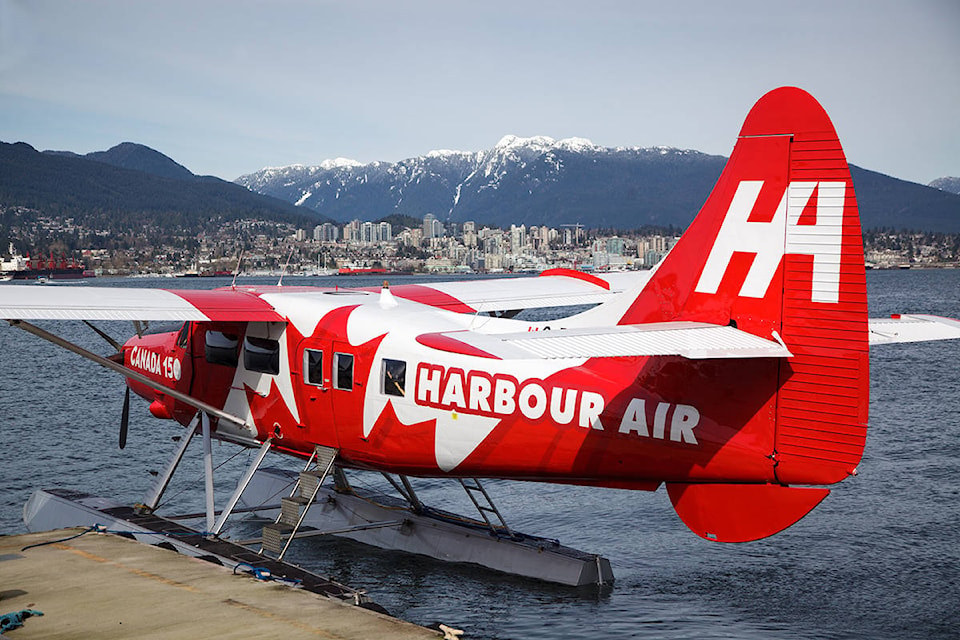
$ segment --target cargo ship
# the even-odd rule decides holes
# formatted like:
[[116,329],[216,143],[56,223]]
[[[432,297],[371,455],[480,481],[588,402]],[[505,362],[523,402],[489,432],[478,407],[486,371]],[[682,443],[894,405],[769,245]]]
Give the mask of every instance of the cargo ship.
[[374,275],[385,275],[390,276],[407,275],[411,275],[412,271],[407,271],[389,270],[384,268],[370,267],[357,267],[345,266],[338,268],[337,275],[363,275],[367,276]]
[[25,257],[21,256],[11,243],[9,247],[10,259],[3,259],[0,263],[0,280],[28,280],[44,278],[50,280],[80,279],[90,277],[95,277],[94,271],[85,268],[84,264],[76,261],[71,257],[68,261],[65,257],[57,261],[51,253],[48,259],[32,259],[29,255]]
[[338,268],[338,275],[387,275],[388,273],[386,269],[382,268],[360,267],[353,267],[346,266]]

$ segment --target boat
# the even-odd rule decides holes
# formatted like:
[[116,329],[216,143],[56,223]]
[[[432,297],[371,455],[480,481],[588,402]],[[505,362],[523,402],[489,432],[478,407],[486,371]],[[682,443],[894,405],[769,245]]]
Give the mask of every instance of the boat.
[[387,270],[383,268],[363,267],[353,267],[345,266],[339,268],[338,275],[387,275]]
[[383,268],[369,267],[352,267],[346,266],[338,268],[337,275],[341,276],[348,275],[363,275],[367,276],[374,275],[396,276],[403,275],[411,275],[412,271],[392,270]]
[[55,280],[78,279],[90,277],[95,277],[95,272],[85,268],[82,262],[78,262],[71,258],[68,262],[66,258],[56,260],[51,252],[49,259],[31,259],[29,255],[23,258],[11,242],[9,246],[10,259],[3,259],[0,263],[0,277],[5,280],[31,280],[42,278],[49,280]]

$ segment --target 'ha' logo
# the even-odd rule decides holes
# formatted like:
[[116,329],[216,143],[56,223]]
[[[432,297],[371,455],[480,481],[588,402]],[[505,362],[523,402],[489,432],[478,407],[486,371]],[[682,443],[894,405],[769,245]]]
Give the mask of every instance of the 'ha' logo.
[[[763,298],[784,254],[813,255],[813,269],[811,302],[837,303],[839,299],[841,245],[846,186],[845,182],[791,182],[785,191],[773,217],[769,222],[753,222],[748,219],[763,186],[763,181],[741,181],[737,188],[695,290],[702,293],[716,293],[734,252],[754,253],[755,257],[739,292],[740,297]],[[800,225],[799,220],[816,190],[816,223]]]

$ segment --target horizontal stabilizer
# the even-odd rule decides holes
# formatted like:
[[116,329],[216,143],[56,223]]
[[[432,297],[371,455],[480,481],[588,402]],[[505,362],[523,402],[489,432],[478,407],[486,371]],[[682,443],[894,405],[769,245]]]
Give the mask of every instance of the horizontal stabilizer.
[[692,359],[725,358],[791,358],[791,352],[779,342],[754,335],[732,327],[693,322],[666,322],[640,325],[622,325],[609,327],[581,328],[502,334],[484,334],[476,332],[462,331],[423,335],[417,338],[420,343],[445,351],[476,355],[477,350],[500,359],[538,358],[543,359],[680,355]]
[[747,542],[771,536],[796,523],[820,503],[829,493],[829,489],[784,486],[778,485],[667,483],[669,496],[678,515],[691,530],[704,539],[721,542]]
[[929,315],[911,314],[897,314],[887,318],[873,318],[869,320],[869,341],[871,345],[878,344],[902,343],[953,339],[960,339],[960,321],[949,318]]

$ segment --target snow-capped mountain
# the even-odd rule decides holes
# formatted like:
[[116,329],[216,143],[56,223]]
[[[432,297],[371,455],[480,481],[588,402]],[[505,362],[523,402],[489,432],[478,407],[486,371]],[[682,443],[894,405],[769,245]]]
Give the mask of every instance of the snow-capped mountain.
[[295,165],[265,169],[237,178],[236,182],[259,193],[273,196],[341,221],[354,219],[373,220],[397,213],[417,217],[432,213],[442,220],[458,222],[469,220],[496,225],[582,223],[592,227],[632,228],[645,224],[685,226],[693,218],[718,176],[726,159],[693,151],[668,148],[604,148],[580,137],[558,140],[542,136],[527,138],[507,135],[489,150],[474,152],[440,150],[394,163],[376,162],[365,164],[340,158],[313,166]]
[[[527,138],[506,135],[493,148],[480,152],[436,151],[394,163],[385,162],[361,163],[340,158],[312,166],[295,165],[264,169],[235,180],[255,192],[275,197],[339,221],[376,220],[396,213],[419,218],[431,212],[443,221],[468,221],[499,226],[584,223],[589,228],[633,229],[645,225],[685,227],[692,220],[713,187],[726,161],[725,157],[672,148],[605,148],[581,138],[558,140],[542,136]],[[951,184],[938,180],[940,190],[851,166],[864,229],[880,227],[960,232],[960,196],[948,192]]]
[[930,182],[928,186],[944,191],[955,194],[960,194],[960,177],[949,177],[941,177]]

